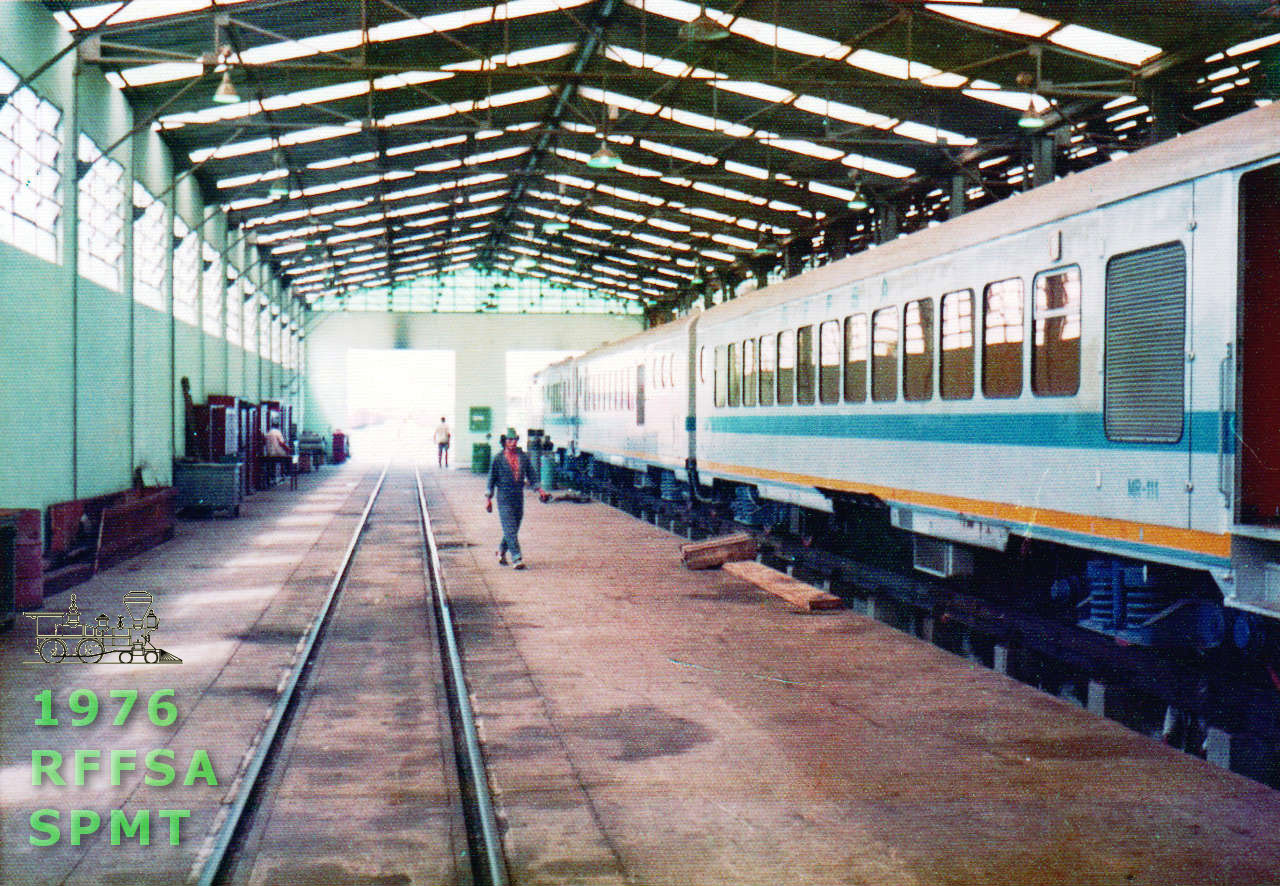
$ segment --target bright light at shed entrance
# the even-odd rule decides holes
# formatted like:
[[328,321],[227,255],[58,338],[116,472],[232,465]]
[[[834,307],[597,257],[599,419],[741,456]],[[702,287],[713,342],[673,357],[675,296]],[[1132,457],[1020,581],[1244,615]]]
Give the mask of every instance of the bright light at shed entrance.
[[453,350],[369,349],[352,348],[347,353],[345,426],[340,427],[351,437],[353,457],[364,461],[384,461],[389,458],[435,463],[432,433],[442,415],[457,430],[455,414],[456,356]]

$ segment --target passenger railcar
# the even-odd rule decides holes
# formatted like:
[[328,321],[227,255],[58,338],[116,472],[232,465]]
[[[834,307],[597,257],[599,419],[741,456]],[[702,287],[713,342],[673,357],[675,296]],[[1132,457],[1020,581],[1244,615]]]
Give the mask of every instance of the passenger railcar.
[[[1280,341],[1280,107],[1271,105],[1201,129],[814,270],[685,320],[600,349],[562,368],[579,376],[579,449],[630,468],[670,468],[687,458],[695,481],[821,512],[852,502],[873,502],[915,540],[916,567],[945,576],[970,570],[975,552],[1055,551],[1051,587],[1076,589],[1084,623],[1101,630],[1149,642],[1164,621],[1195,624],[1197,643],[1211,645],[1226,626],[1242,645],[1280,611],[1280,365],[1273,353]],[[688,405],[680,418],[692,432],[639,447],[636,367],[648,365],[655,342],[688,346]],[[598,412],[587,377],[622,369],[613,408]]]

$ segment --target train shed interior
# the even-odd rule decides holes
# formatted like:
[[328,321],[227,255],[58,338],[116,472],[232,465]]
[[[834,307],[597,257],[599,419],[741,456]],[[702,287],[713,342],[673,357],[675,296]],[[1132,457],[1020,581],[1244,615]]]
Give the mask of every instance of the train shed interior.
[[[986,0],[716,0],[35,0],[0,3],[0,855],[0,883],[81,883],[1280,883],[1280,463],[1274,351],[1280,176],[1280,2],[993,3]],[[524,560],[506,528],[524,483]],[[503,454],[513,430],[530,459]]]

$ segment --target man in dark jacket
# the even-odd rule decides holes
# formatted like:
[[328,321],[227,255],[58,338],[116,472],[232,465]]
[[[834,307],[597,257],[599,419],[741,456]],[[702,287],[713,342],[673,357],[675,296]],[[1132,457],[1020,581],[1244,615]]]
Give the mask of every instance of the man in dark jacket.
[[523,514],[523,489],[525,485],[538,490],[540,500],[545,501],[550,497],[541,488],[533,473],[529,458],[525,452],[518,448],[518,435],[513,427],[501,439],[502,451],[492,459],[487,488],[485,510],[491,513],[493,506],[493,499],[496,489],[499,515],[503,533],[497,554],[499,564],[506,565],[508,551],[514,569],[525,569],[517,536]]

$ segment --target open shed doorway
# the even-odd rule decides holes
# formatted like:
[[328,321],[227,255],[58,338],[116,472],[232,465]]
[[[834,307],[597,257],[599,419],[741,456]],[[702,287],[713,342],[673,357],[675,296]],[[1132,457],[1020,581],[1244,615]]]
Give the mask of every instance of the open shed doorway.
[[354,349],[347,350],[346,383],[346,430],[351,437],[352,457],[365,461],[414,460],[435,464],[435,455],[432,434],[442,415],[456,432],[454,411],[456,400],[456,353],[452,350]]

